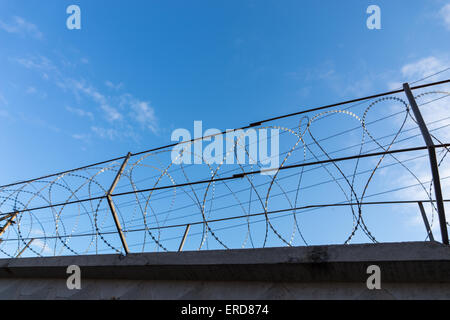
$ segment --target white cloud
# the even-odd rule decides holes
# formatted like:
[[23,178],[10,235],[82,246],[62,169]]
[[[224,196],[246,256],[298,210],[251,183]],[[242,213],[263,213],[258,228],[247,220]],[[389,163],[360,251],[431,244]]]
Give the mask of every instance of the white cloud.
[[[398,81],[389,83],[389,90],[394,90],[401,89],[404,81],[409,82],[425,78],[444,70],[450,67],[450,61],[445,58],[440,58],[433,56],[429,56],[405,65],[400,69],[401,73],[403,82]],[[440,76],[433,77],[433,81],[437,81]]]
[[158,126],[157,123],[158,122],[155,113],[154,108],[150,106],[150,102],[140,100],[136,98],[130,94],[123,94],[121,98],[120,106],[125,109],[129,110],[129,117],[140,124],[143,128],[151,130],[153,133],[157,133]]
[[92,112],[86,111],[82,109],[77,108],[73,108],[68,106],[67,105],[66,110],[69,112],[77,115],[81,117],[87,117],[91,119],[92,121],[94,118]]
[[84,140],[85,142],[89,141],[90,137],[90,134],[73,134],[71,135],[73,139],[78,140]]
[[143,101],[135,101],[135,102],[131,104],[132,110],[135,111],[131,114],[133,118],[143,126],[149,129],[154,133],[158,132],[157,131],[157,118],[156,120],[154,109],[150,107],[148,103]]
[[450,3],[446,5],[440,10],[440,15],[443,19],[444,23],[449,31],[450,29]]
[[43,34],[39,30],[36,25],[33,24],[27,21],[24,18],[17,16],[13,17],[13,21],[10,23],[6,23],[0,20],[0,29],[1,29],[9,33],[18,34],[22,36],[29,35],[37,39],[41,39],[43,38]]
[[374,89],[374,84],[376,79],[373,75],[369,76],[367,68],[365,63],[361,61],[355,62],[359,65],[354,67],[363,71],[364,75],[357,78],[352,77],[355,75],[345,71],[341,72],[336,68],[335,63],[331,60],[325,60],[316,67],[308,68],[300,71],[286,73],[286,75],[292,79],[297,80],[304,79],[304,81],[311,82],[319,81],[322,85],[325,84],[337,95],[341,97],[359,96],[371,93]]
[[119,132],[117,130],[109,128],[105,128],[93,126],[91,129],[95,134],[102,138],[106,138],[112,140],[114,140],[120,136]]
[[[132,127],[129,121],[135,121],[140,124],[143,128],[148,129],[155,133],[157,132],[157,120],[154,109],[150,105],[150,103],[136,98],[130,94],[124,94],[120,96],[107,97],[92,86],[87,85],[83,82],[70,79],[63,85],[67,88],[71,88],[77,93],[81,93],[91,98],[94,102],[98,103],[100,108],[103,112],[105,119],[109,122],[122,122],[123,126]],[[100,137],[112,139],[116,138],[119,134],[117,130],[95,127],[91,129]],[[110,86],[115,86],[116,89],[119,85],[115,85],[110,82]],[[117,107],[113,107],[114,104],[118,105]]]
[[38,239],[34,239],[31,245],[32,246],[38,247],[41,251],[48,254],[52,254],[53,252],[53,251],[49,246],[48,244],[43,242],[42,240]]
[[99,104],[101,109],[104,113],[106,119],[111,122],[124,119],[122,115],[116,108],[110,106],[106,97],[92,86],[88,86],[83,83],[82,82],[70,79],[69,82],[74,90],[77,92],[81,92],[89,97],[95,102]]
[[[139,99],[130,94],[117,94],[111,92],[107,95],[100,91],[84,79],[77,79],[69,76],[49,59],[41,55],[32,57],[13,59],[25,68],[36,70],[42,73],[43,77],[50,79],[59,87],[65,91],[72,92],[80,103],[87,98],[96,104],[103,117],[108,123],[101,124],[100,120],[96,119],[98,124],[90,129],[97,135],[103,138],[114,139],[120,136],[129,138],[138,139],[138,130],[149,130],[154,133],[157,133],[157,120],[154,109],[149,102]],[[70,106],[66,110],[79,116],[94,119],[94,113]],[[116,90],[122,88],[122,83],[115,84],[110,81],[105,81],[105,85],[110,88]],[[30,93],[35,92],[31,88]],[[63,63],[61,68],[65,68]],[[75,138],[79,138],[77,134]]]
[[106,97],[94,88],[91,86],[87,86],[83,83],[79,81],[70,79],[68,79],[71,84],[73,85],[73,89],[83,93],[91,98],[96,102],[100,104],[106,104],[107,102]]
[[26,93],[29,94],[33,94],[37,93],[37,89],[34,87],[31,86],[27,88]]
[[101,105],[101,109],[103,110],[108,121],[112,122],[120,120],[124,119],[123,118],[122,114],[119,112],[114,108],[106,104],[102,104],[104,105]]
[[108,87],[112,89],[117,90],[121,89],[123,87],[123,83],[121,82],[117,84],[115,84],[110,81],[106,81],[105,84]]
[[43,79],[47,80],[50,78],[49,74],[53,74],[57,78],[61,78],[58,68],[54,65],[52,61],[47,58],[43,56],[36,56],[32,57],[22,58],[11,59],[16,62],[22,66],[28,69],[36,70],[40,72]]
[[16,59],[15,59],[18,63],[25,67],[29,69],[34,68],[39,69],[40,67],[40,65],[31,59],[23,58],[18,58]]
[[427,77],[448,67],[448,63],[434,56],[429,56],[431,57],[424,58],[415,62],[406,65],[402,67],[401,71],[403,76],[410,79]]
[[44,92],[40,92],[39,90],[32,86],[30,86],[26,88],[25,93],[29,95],[34,95],[40,97],[38,98],[43,98],[43,99],[47,97],[47,94]]

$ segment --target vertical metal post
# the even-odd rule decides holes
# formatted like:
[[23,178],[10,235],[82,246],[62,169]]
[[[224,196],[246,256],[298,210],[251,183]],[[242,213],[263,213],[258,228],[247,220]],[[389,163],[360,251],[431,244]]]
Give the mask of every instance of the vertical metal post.
[[191,226],[189,223],[186,227],[185,232],[183,236],[182,240],[179,247],[178,252],[181,252],[183,248],[189,231]]
[[35,239],[31,239],[21,251],[17,254],[16,258],[19,258],[22,254],[31,244],[34,240]]
[[11,214],[9,219],[6,223],[1,229],[0,227],[0,236],[3,235],[3,234],[10,225],[13,224],[15,219],[18,214],[18,212],[17,212],[13,214]]
[[435,241],[434,238],[431,228],[429,224],[428,219],[426,215],[426,213],[424,209],[423,204],[422,202],[418,202],[418,203],[421,213],[423,219],[430,241]]
[[405,92],[408,99],[416,120],[420,129],[428,150],[429,157],[432,175],[439,220],[442,239],[442,241],[445,245],[449,245],[449,240],[447,228],[445,212],[440,180],[438,167],[435,149],[433,141],[423,118],[408,83],[404,83],[403,86]]
[[128,161],[131,156],[131,153],[128,153],[117,174],[106,196],[116,227],[122,243],[125,253],[125,254],[129,254],[129,249],[124,235],[121,226],[111,195],[115,188],[119,180]]

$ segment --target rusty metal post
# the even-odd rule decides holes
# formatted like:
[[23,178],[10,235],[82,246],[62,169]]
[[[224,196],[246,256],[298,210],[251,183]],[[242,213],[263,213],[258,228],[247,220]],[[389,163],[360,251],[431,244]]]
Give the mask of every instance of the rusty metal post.
[[131,157],[131,153],[128,153],[117,174],[109,190],[106,195],[107,201],[109,205],[116,227],[122,243],[125,254],[129,254],[129,249],[124,235],[121,226],[120,221],[117,214],[112,198],[112,193],[114,190],[117,184],[130,157]]
[[441,186],[437,161],[435,147],[431,136],[429,132],[413,94],[410,88],[408,83],[404,83],[403,86],[406,95],[408,99],[416,120],[420,129],[428,150],[429,157],[432,175],[439,220],[442,239],[442,241],[445,245],[449,245],[449,241],[444,205]]

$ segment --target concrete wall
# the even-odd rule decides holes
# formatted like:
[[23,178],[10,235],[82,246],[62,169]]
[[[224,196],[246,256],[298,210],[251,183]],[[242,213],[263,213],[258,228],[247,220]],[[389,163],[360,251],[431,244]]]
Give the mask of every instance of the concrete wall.
[[[436,243],[404,243],[255,249],[169,253],[132,254],[125,257],[117,255],[8,259],[0,260],[0,299],[257,299],[450,299],[450,248]],[[77,265],[81,267],[82,290],[68,290],[66,284],[68,265]],[[367,290],[367,267],[374,264],[381,268],[382,290]]]

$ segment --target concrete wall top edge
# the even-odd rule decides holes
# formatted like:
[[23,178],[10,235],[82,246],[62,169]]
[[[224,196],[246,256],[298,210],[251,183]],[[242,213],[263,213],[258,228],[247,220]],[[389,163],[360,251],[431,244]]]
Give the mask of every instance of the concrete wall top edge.
[[450,261],[450,247],[434,242],[407,242],[403,243],[362,244],[346,245],[336,245],[301,247],[289,247],[254,249],[220,250],[153,253],[134,253],[127,256],[115,255],[95,255],[51,257],[8,259],[0,259],[0,268],[41,267],[59,267],[71,265],[88,266],[137,266],[160,265],[228,265],[253,264],[269,264],[292,263],[296,264],[309,263],[358,262],[395,261]]
[[0,260],[0,278],[67,278],[67,266],[76,264],[81,268],[82,277],[89,279],[107,279],[199,281],[233,281],[316,282],[364,282],[367,277],[366,268],[372,264],[378,264],[383,271],[382,277],[387,281],[408,282],[450,282],[450,248],[437,243],[414,242],[416,243],[396,243],[302,247],[210,251],[129,254],[128,256],[112,255],[9,259]]

